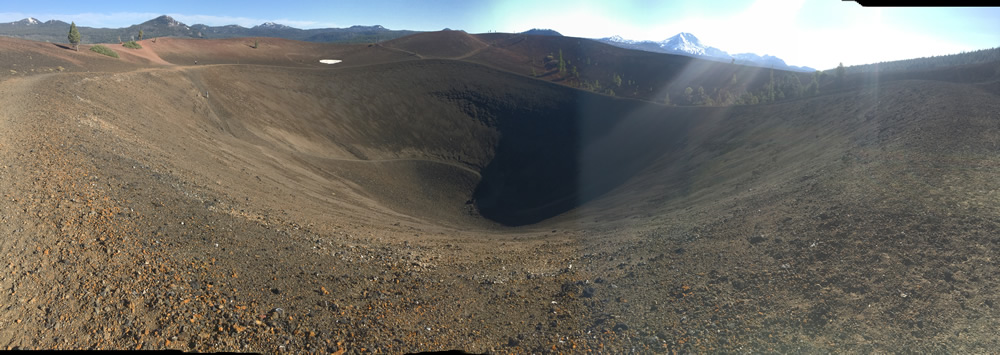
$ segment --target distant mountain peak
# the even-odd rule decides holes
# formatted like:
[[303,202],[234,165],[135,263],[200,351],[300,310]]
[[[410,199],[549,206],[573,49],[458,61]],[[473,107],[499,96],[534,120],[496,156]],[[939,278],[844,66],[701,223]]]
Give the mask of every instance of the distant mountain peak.
[[746,62],[759,64],[765,66],[775,67],[779,68],[788,67],[787,63],[783,60],[777,57],[770,55],[766,55],[761,56],[754,53],[740,53],[732,55],[738,62],[742,63]]
[[281,24],[280,24],[273,22],[265,22],[265,23],[252,27],[255,29],[290,29],[293,27]]
[[550,29],[546,29],[534,28],[527,31],[522,32],[522,34],[534,35],[551,36],[562,37],[563,35],[557,31]]
[[41,23],[40,21],[32,17],[30,17],[14,22],[15,24],[28,25],[36,25]]
[[353,25],[349,27],[349,29],[360,30],[383,30],[386,28],[380,25],[373,25],[369,26],[363,25]]
[[165,25],[169,27],[188,27],[182,23],[167,15],[162,15],[155,18],[144,23],[144,24],[148,25],[159,24]]
[[599,41],[619,47],[654,52],[684,55],[713,60],[727,62],[735,60],[739,64],[776,68],[785,70],[806,71],[814,71],[809,67],[798,67],[789,65],[779,58],[769,55],[762,56],[751,53],[744,53],[732,55],[720,49],[703,44],[695,35],[687,32],[681,32],[660,42],[648,41],[635,41],[616,36],[598,39]]
[[697,37],[690,33],[682,32],[659,43],[661,47],[667,50],[677,51],[696,55],[700,55],[720,57],[725,57],[729,55],[723,51],[716,48],[703,45]]
[[629,45],[640,43],[634,40],[626,39],[619,35],[614,35],[614,36],[603,38],[599,40],[601,41],[614,44]]

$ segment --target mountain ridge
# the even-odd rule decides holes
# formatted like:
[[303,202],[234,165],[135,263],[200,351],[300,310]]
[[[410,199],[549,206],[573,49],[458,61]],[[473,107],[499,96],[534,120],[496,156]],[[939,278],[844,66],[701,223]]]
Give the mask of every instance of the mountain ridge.
[[[356,25],[344,28],[301,29],[274,22],[265,22],[250,28],[234,24],[219,26],[212,26],[201,24],[188,25],[168,15],[162,15],[141,23],[119,28],[98,28],[83,26],[77,26],[83,37],[81,43],[111,43],[137,38],[139,30],[143,30],[143,38],[170,37],[181,37],[213,39],[244,37],[270,37],[313,42],[344,43],[355,43],[376,42],[400,37],[421,32],[409,30],[392,30],[379,25]],[[65,43],[68,23],[54,19],[42,22],[32,16],[15,22],[0,23],[0,35],[44,42]]]
[[[83,36],[82,43],[108,43],[137,39],[139,31],[143,31],[143,38],[170,37],[182,37],[208,39],[218,39],[244,37],[270,37],[322,43],[367,43],[384,41],[422,32],[409,30],[391,30],[379,25],[354,25],[344,28],[301,29],[271,21],[265,22],[249,28],[234,24],[219,26],[212,26],[201,24],[188,25],[168,15],[162,15],[141,23],[121,28],[98,28],[77,26]],[[785,61],[775,56],[750,53],[731,54],[718,48],[705,45],[693,33],[681,32],[660,42],[645,40],[641,41],[626,39],[618,35],[593,40],[624,48],[660,53],[676,54],[723,62],[734,61],[739,64],[803,72],[814,72],[813,68],[788,65]],[[45,42],[65,43],[66,22],[54,19],[42,22],[32,16],[21,20],[0,24],[0,35]],[[563,37],[561,33],[551,29],[533,28],[520,34]]]
[[817,70],[809,67],[788,65],[783,59],[766,54],[762,56],[754,53],[743,53],[731,54],[721,49],[703,44],[696,36],[687,32],[681,32],[662,41],[638,40],[626,39],[619,35],[595,39],[601,42],[624,48],[661,53],[676,54],[718,61],[734,61],[738,64],[748,65],[803,72],[812,72]]
[[551,29],[533,28],[531,29],[520,33],[522,34],[535,35],[551,36],[562,37],[563,35],[557,31]]

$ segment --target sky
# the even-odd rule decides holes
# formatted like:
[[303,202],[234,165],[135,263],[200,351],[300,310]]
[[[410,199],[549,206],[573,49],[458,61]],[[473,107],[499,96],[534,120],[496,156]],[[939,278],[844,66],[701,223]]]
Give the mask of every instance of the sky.
[[705,44],[734,54],[747,52],[777,56],[791,65],[828,69],[842,63],[847,66],[895,60],[957,53],[1000,46],[1000,8],[890,8],[862,7],[856,3],[836,0],[775,0],[675,1],[660,0],[572,1],[550,0],[478,0],[258,1],[138,1],[134,0],[78,1],[41,1],[11,1],[0,7],[0,22],[9,22],[31,17],[41,20],[57,19],[90,27],[126,27],[166,14],[188,25],[201,24],[216,26],[234,24],[250,27],[266,22],[275,22],[300,28],[348,27],[354,25],[381,25],[390,29],[434,31],[446,28],[464,30],[470,33],[497,32],[520,32],[533,28],[550,28],[568,36],[599,39],[616,35],[635,40],[662,40],[681,32],[693,33]]

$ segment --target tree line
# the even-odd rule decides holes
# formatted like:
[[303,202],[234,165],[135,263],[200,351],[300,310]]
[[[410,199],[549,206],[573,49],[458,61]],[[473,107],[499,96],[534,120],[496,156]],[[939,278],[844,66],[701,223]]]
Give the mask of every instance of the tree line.
[[846,69],[848,74],[924,70],[965,65],[1000,61],[1000,47],[986,49],[947,55],[926,57],[894,61],[882,62],[870,64],[851,66]]
[[[82,36],[74,22],[76,21],[71,22],[69,32],[67,38],[68,42],[72,45],[74,50],[79,51],[79,45],[82,39]],[[123,42],[119,39],[119,43],[128,48],[139,49],[142,47],[134,40],[127,42]],[[144,35],[143,29],[138,31],[138,37],[141,42]]]
[[565,57],[562,49],[543,58],[544,72],[538,73],[532,64],[531,76],[545,76],[569,86],[613,96],[617,95],[659,102],[670,105],[703,106],[723,106],[765,104],[788,99],[808,97],[845,89],[858,83],[856,74],[916,71],[981,63],[1000,62],[1000,47],[988,49],[949,55],[904,60],[846,67],[841,63],[834,69],[804,73],[744,67],[715,69],[731,72],[729,80],[720,80],[718,72],[710,79],[692,82],[690,86],[665,90],[667,82],[654,82],[649,77],[628,77],[629,67],[616,66],[597,68],[597,62],[588,57],[578,57],[572,61]]

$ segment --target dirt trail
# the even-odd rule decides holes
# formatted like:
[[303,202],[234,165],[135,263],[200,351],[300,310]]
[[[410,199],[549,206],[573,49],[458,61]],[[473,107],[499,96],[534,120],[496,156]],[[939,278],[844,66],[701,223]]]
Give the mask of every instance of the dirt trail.
[[423,56],[418,53],[398,48],[392,47],[383,46],[379,44],[380,47],[388,49],[388,50],[400,53],[406,54],[406,55],[414,57],[418,59],[425,59],[424,56]]
[[166,61],[159,56],[155,49],[155,45],[149,40],[145,41],[139,41],[144,48],[138,49],[131,49],[111,44],[107,45],[110,47],[115,48],[118,53],[123,56],[125,60],[136,62],[141,62],[142,59],[154,65],[169,66],[173,66],[174,64]]
[[493,43],[487,43],[477,37],[471,37],[477,41],[477,42],[482,44],[483,46],[453,59],[458,60],[463,60],[473,56],[493,47]]

